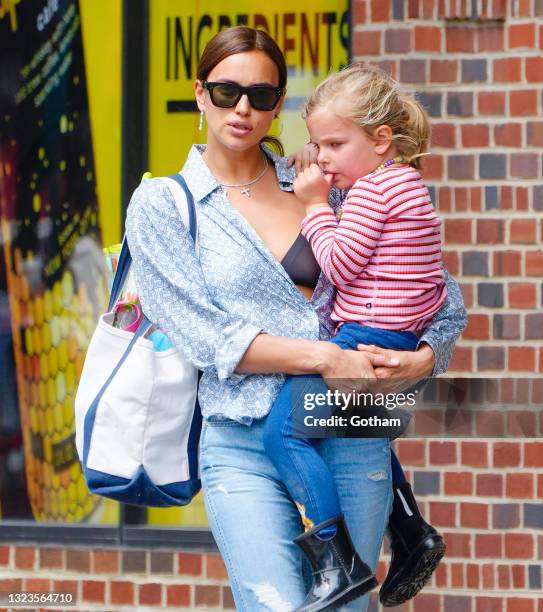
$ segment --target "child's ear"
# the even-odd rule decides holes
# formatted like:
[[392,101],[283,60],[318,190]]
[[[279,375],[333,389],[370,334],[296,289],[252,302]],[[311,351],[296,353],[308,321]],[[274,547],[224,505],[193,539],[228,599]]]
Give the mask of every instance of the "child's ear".
[[385,155],[390,147],[392,143],[392,138],[393,134],[392,130],[389,125],[384,124],[379,126],[374,130],[375,150],[378,155]]

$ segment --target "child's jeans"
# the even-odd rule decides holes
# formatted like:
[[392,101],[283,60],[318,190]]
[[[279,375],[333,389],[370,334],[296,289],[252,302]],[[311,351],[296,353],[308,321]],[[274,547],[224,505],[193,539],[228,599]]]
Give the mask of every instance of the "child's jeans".
[[[326,393],[328,389],[322,377],[317,375],[298,377],[288,376],[268,416],[263,436],[265,450],[276,468],[299,511],[306,529],[342,514],[338,494],[330,471],[315,449],[316,439],[295,437],[292,425],[292,416],[294,412],[303,410],[304,397],[309,393]],[[396,331],[367,327],[357,323],[345,323],[330,341],[345,349],[356,349],[358,344],[372,344],[385,348],[400,350],[414,350],[418,342],[417,336],[413,333],[405,331]]]

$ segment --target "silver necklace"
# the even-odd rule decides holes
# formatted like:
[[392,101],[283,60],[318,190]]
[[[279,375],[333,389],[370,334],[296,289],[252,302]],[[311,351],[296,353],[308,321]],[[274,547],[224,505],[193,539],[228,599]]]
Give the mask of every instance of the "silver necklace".
[[249,186],[253,185],[259,181],[263,177],[267,170],[269,165],[268,162],[267,157],[264,157],[265,164],[264,168],[260,174],[254,179],[246,183],[240,184],[232,184],[220,183],[222,188],[239,188],[242,195],[243,194],[250,198],[250,191]]

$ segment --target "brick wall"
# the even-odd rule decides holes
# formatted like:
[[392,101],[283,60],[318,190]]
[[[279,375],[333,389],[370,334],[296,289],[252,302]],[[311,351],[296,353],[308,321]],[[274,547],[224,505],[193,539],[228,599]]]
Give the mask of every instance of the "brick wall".
[[[409,604],[396,608],[400,612],[542,612],[541,561],[543,554],[543,532],[536,533],[543,525],[541,507],[534,499],[543,495],[543,442],[533,442],[523,447],[517,443],[496,442],[492,445],[476,442],[403,440],[400,449],[401,459],[411,470],[408,474],[418,490],[428,493],[422,507],[425,513],[444,534],[448,545],[448,552],[429,585]],[[0,545],[0,592],[55,592],[72,593],[76,604],[60,610],[140,610],[235,609],[223,562],[218,554],[159,550],[40,546],[28,545]],[[439,495],[438,466],[448,466],[443,483],[444,495]],[[378,578],[383,581],[387,565],[383,559],[378,566]],[[370,611],[378,610],[375,590]],[[421,470],[429,463],[434,465],[433,471]],[[59,610],[52,605],[39,610]]]
[[543,441],[470,439],[454,440],[433,440],[405,439],[397,442],[399,456],[416,493],[424,514],[444,536],[449,548],[430,585],[404,610],[420,612],[543,612],[542,580],[543,540]]
[[[432,154],[426,161],[425,177],[440,215],[443,219],[444,256],[448,269],[459,280],[471,319],[454,353],[451,372],[520,376],[543,373],[543,99],[543,0],[353,0],[353,60],[376,62],[413,90],[429,112],[433,124]],[[543,441],[482,439],[434,440],[403,439],[396,445],[426,514],[445,536],[449,549],[430,586],[404,609],[425,612],[543,612],[542,583],[543,539]],[[380,563],[380,578],[386,568]]]
[[460,280],[471,320],[454,355],[451,369],[458,372],[543,372],[543,313],[536,311],[543,306],[543,117],[543,0],[353,0],[353,60],[377,62],[414,91],[427,109],[433,122],[432,154],[427,160],[425,175],[438,210],[444,221],[444,258],[451,273]]
[[54,591],[73,594],[76,605],[61,610],[111,610],[130,609],[134,610],[155,609],[183,610],[195,608],[235,609],[224,566],[218,554],[164,550],[148,550],[37,546],[29,545],[14,546],[4,545],[0,547],[0,592],[43,592]]

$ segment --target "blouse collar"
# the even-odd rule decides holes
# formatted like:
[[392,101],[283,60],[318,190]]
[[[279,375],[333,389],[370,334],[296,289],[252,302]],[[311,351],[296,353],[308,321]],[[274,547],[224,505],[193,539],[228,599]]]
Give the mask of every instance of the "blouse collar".
[[[181,172],[196,201],[200,202],[206,198],[211,192],[220,187],[220,184],[210,170],[202,157],[207,145],[197,144],[192,146]],[[262,150],[273,163],[279,185],[284,191],[292,191],[292,186],[295,176],[294,167],[287,166],[287,159],[277,154],[265,145],[261,145]]]

